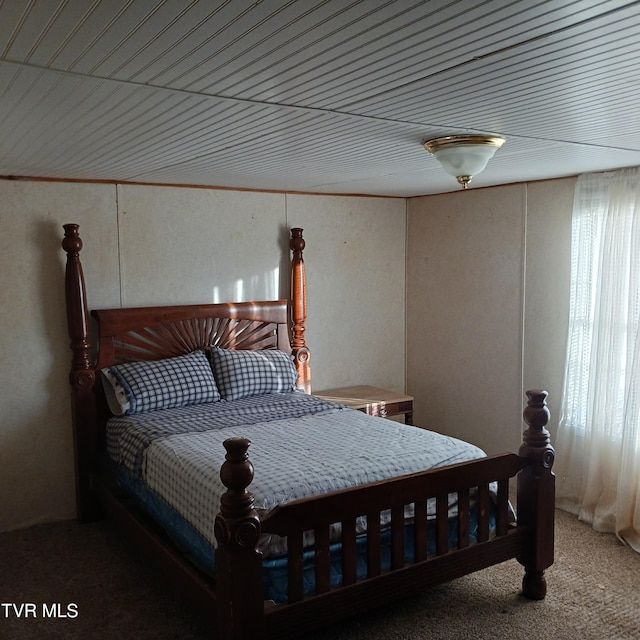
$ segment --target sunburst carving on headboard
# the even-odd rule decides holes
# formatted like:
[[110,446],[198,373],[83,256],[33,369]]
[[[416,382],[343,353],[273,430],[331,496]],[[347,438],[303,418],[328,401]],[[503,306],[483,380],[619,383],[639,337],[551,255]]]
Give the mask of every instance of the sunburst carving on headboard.
[[203,349],[213,346],[230,349],[268,349],[277,347],[277,324],[230,318],[190,318],[185,320],[164,322],[154,326],[131,331],[114,339],[114,354],[116,362],[125,362],[135,360],[149,360],[181,355],[199,349]]

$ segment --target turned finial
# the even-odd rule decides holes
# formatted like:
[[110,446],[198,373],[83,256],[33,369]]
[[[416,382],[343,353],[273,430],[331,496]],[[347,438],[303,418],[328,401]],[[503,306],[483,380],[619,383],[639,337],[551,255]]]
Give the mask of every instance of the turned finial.
[[257,542],[260,532],[260,525],[257,513],[254,508],[254,495],[246,489],[254,478],[254,468],[248,456],[248,449],[251,442],[248,438],[235,437],[227,439],[223,442],[226,452],[225,461],[220,468],[220,478],[227,490],[221,497],[220,510],[215,522],[215,535],[221,547],[229,543],[238,545],[242,547],[253,547]]
[[248,450],[251,441],[246,438],[235,437],[227,439],[222,443],[226,450],[225,461],[220,468],[220,475],[223,485],[233,492],[243,493],[252,481],[254,476],[254,469],[252,464],[249,459]]
[[62,247],[67,254],[78,255],[82,249],[83,245],[81,238],[79,236],[79,225],[74,223],[68,223],[63,225],[65,232],[65,236],[62,242]]
[[523,435],[523,442],[519,450],[520,455],[527,456],[540,463],[544,468],[548,469],[552,467],[554,459],[554,450],[550,442],[550,432],[545,428],[550,418],[550,413],[546,403],[547,391],[534,389],[526,392],[528,401],[523,413],[524,420],[528,426]]
[[550,413],[545,400],[548,396],[548,392],[544,390],[533,389],[526,392],[528,399],[527,405],[524,410],[523,415],[526,423],[535,429],[539,430],[543,430],[550,418]]
[[[302,236],[303,230],[302,228],[291,228],[291,234],[290,247],[293,252],[300,254],[304,249],[306,245],[305,241]],[[301,257],[300,255],[295,257]]]

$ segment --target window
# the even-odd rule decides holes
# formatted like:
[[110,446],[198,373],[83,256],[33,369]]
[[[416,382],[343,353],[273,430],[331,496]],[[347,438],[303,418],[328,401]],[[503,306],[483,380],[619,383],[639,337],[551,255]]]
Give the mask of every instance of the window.
[[574,511],[601,531],[614,531],[640,552],[640,168],[608,173],[580,176],[577,185],[574,203],[571,252],[572,274],[568,346],[562,407],[557,443],[559,463],[557,467],[559,505]]

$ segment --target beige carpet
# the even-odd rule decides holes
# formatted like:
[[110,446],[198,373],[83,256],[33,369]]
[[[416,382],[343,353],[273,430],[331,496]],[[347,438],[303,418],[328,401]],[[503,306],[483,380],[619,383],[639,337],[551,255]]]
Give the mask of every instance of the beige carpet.
[[[518,595],[523,570],[514,560],[430,590],[420,596],[305,637],[305,640],[413,640],[428,638],[442,640],[486,639],[533,640],[640,640],[640,555],[619,543],[613,535],[599,534],[567,513],[557,511],[556,562],[547,573],[549,592],[545,601],[531,602]],[[135,551],[121,540],[111,522],[87,525],[65,522],[0,534],[0,638],[4,640],[78,639],[89,640],[200,639],[212,637],[202,619],[136,555]],[[49,612],[66,613],[69,617],[43,617],[43,604]],[[29,604],[18,619],[12,605]]]

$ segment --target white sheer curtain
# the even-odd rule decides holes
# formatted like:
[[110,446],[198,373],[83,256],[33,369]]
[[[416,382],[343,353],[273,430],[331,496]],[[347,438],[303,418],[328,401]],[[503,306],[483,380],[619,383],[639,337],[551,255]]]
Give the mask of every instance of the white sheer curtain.
[[575,193],[572,234],[572,274],[567,362],[560,423],[556,441],[557,461],[556,469],[558,506],[574,513],[600,531],[614,532],[636,550],[640,551],[640,204],[640,168],[579,177]]

